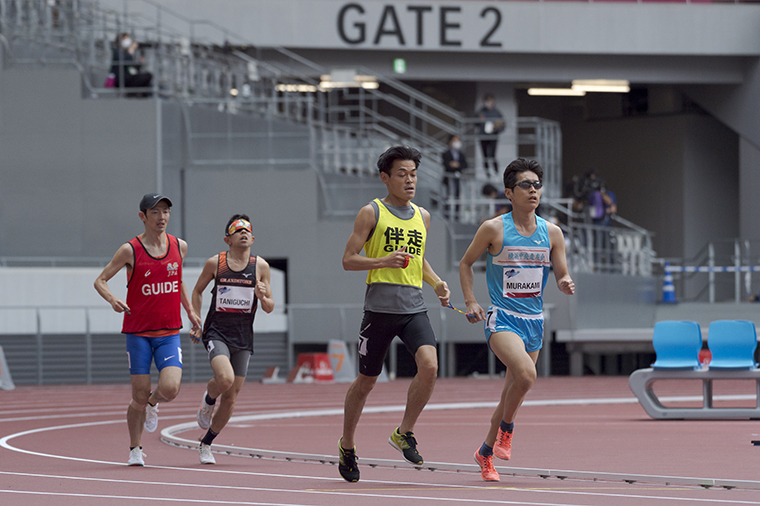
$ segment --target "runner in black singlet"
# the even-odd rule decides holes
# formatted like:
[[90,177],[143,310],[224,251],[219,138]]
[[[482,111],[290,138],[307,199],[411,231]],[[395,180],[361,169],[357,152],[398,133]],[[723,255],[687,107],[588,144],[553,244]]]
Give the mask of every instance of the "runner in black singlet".
[[[254,240],[250,220],[247,215],[235,214],[226,225],[224,241],[229,247],[229,252],[222,252],[207,260],[192,293],[192,302],[196,312],[201,313],[202,292],[213,278],[214,284],[210,308],[203,327],[202,336],[203,343],[207,350],[214,376],[209,382],[197,415],[198,425],[203,429],[208,429],[199,446],[201,464],[214,464],[215,460],[210,447],[214,439],[225,426],[233,413],[236,399],[244,383],[250,357],[253,353],[253,322],[259,302],[264,312],[271,313],[274,307],[270,284],[270,269],[268,263],[260,257],[251,255],[251,246]],[[219,409],[214,413],[217,399],[221,394]]]

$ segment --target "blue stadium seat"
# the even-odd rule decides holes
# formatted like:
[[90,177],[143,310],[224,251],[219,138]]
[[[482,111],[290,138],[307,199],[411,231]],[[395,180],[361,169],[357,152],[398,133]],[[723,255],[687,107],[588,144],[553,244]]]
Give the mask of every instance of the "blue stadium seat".
[[656,360],[652,365],[652,369],[700,369],[699,354],[702,347],[702,339],[700,326],[697,322],[689,321],[660,321],[655,324],[653,336],[653,346],[657,356]]
[[754,360],[754,353],[757,346],[757,336],[754,323],[750,321],[736,320],[718,320],[710,324],[708,335],[708,346],[712,355],[709,369],[752,369],[758,365]]

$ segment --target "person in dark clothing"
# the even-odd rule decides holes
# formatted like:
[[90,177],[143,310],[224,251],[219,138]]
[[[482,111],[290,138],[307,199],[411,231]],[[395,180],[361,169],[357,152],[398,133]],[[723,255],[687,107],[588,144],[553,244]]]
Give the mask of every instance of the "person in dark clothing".
[[498,136],[505,128],[505,122],[502,114],[495,106],[495,99],[492,94],[488,93],[484,95],[484,105],[477,113],[478,118],[482,121],[478,124],[478,129],[484,162],[484,166],[487,178],[493,177],[497,176],[499,172],[498,163],[496,159],[496,151],[498,140]]
[[[462,147],[461,139],[456,135],[451,135],[448,142],[449,149],[442,154],[442,161],[444,170],[443,185],[445,198],[450,198],[459,199],[460,195],[462,172],[468,168],[467,159],[463,152],[461,151]],[[459,213],[459,205],[445,206],[445,214],[447,218],[451,218],[452,206],[454,210],[453,217],[457,220]]]
[[[142,58],[138,59],[136,56],[136,52],[139,45],[131,37],[128,33],[121,33],[116,40],[112,55],[112,66],[110,71],[114,78],[116,87],[140,88],[147,88],[151,87],[153,74],[149,72],[141,72]],[[135,96],[150,96],[150,92],[135,94]]]

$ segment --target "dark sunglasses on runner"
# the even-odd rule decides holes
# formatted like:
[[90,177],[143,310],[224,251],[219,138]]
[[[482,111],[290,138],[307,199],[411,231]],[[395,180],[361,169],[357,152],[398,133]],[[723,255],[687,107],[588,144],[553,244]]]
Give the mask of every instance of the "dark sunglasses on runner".
[[515,184],[513,187],[520,187],[526,190],[528,190],[532,187],[536,190],[537,190],[541,189],[543,185],[542,182],[538,181],[529,181],[525,180]]

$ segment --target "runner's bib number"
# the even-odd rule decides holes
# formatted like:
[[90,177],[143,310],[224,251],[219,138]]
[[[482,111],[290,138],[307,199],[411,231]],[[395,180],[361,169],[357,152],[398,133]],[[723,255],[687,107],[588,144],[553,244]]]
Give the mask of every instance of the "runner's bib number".
[[503,273],[503,296],[509,298],[519,298],[540,297],[543,278],[543,268],[532,268],[519,267],[515,268],[504,268]]
[[254,287],[224,286],[218,286],[216,296],[216,311],[223,312],[250,313],[253,307],[254,293]]

